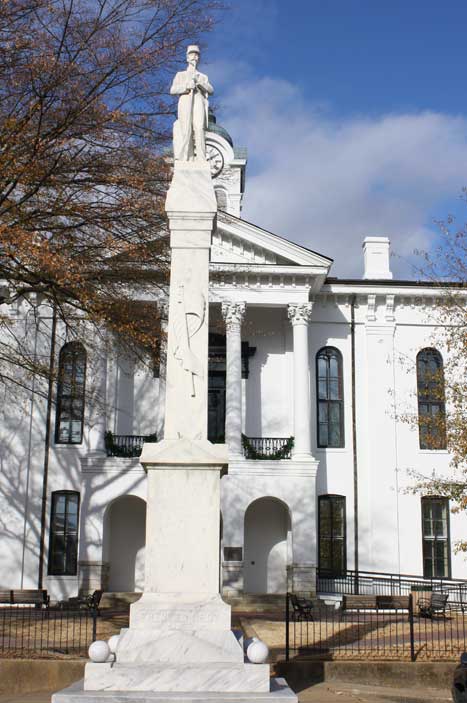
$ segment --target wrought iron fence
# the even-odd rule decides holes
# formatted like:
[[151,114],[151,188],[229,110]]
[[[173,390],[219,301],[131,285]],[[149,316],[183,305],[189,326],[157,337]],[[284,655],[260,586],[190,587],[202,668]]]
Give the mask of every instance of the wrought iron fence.
[[245,458],[253,460],[273,460],[290,459],[294,443],[294,437],[284,438],[260,437],[249,437],[242,435],[243,450]]
[[419,590],[434,591],[441,591],[449,594],[449,599],[467,605],[467,581],[463,580],[439,578],[426,578],[419,575],[399,574],[380,572],[355,571],[349,570],[342,575],[332,575],[318,570],[317,581],[317,589],[319,593],[375,595],[390,595],[407,596],[413,591]]
[[406,597],[408,608],[378,609],[356,608],[346,610],[328,605],[319,600],[313,601],[311,608],[301,613],[293,610],[291,600],[292,594],[286,594],[286,659],[293,657],[367,659],[405,659],[413,661],[420,659],[454,659],[467,649],[467,616],[461,603],[450,601],[447,611],[427,618],[422,616],[412,595]]
[[96,638],[97,618],[97,610],[83,610],[45,609],[27,606],[0,607],[0,656],[30,656],[39,655],[49,657],[64,655],[71,655],[81,657],[86,657],[89,646]]
[[105,435],[105,443],[107,456],[130,458],[140,457],[144,442],[157,442],[157,434],[143,435],[118,435],[108,431]]

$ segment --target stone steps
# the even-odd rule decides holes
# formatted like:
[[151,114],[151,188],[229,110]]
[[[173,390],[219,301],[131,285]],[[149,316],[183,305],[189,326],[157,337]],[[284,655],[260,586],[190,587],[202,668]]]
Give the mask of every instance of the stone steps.
[[[223,600],[231,606],[233,612],[262,613],[272,613],[283,614],[285,611],[285,595],[281,594],[244,594],[232,596],[222,595]],[[125,609],[138,600],[142,594],[138,592],[104,592],[100,604],[100,608]]]
[[123,609],[121,610],[128,609],[130,605],[140,599],[142,594],[141,592],[103,592],[99,608]]
[[223,600],[232,606],[232,612],[265,613],[272,613],[283,614],[285,611],[285,595],[281,594],[244,594],[232,596],[223,595]]

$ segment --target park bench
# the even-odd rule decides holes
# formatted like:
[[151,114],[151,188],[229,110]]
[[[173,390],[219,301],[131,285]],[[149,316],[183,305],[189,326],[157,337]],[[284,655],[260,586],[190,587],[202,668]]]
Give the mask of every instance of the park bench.
[[408,610],[409,606],[409,596],[377,595],[344,595],[341,607],[342,611],[351,610]]
[[353,610],[376,610],[377,608],[376,595],[343,595],[341,609],[342,611]]
[[83,608],[96,611],[99,615],[99,605],[103,594],[103,590],[96,590],[91,594],[85,594],[74,597],[70,597],[68,600],[60,602],[60,609],[79,609]]
[[49,607],[50,598],[47,593],[47,589],[9,589],[7,590],[0,590],[0,605],[34,605],[37,607]]
[[448,601],[449,594],[440,592],[433,592],[431,595],[426,597],[420,596],[418,600],[418,607],[419,615],[429,618],[433,618],[434,615],[441,614],[446,618],[446,610],[451,610]]
[[295,621],[308,620],[313,620],[312,610],[313,608],[313,603],[311,600],[301,597],[299,597],[295,594],[290,594],[290,602],[292,606],[293,615]]
[[378,595],[376,598],[376,604],[377,610],[409,610],[409,596],[382,595]]

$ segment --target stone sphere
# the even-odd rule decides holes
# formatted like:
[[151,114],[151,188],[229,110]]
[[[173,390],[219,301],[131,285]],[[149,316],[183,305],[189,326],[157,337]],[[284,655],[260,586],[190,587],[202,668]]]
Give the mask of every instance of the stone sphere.
[[262,641],[255,637],[247,649],[247,656],[250,662],[256,664],[261,664],[266,662],[269,652],[267,645]]
[[110,649],[108,643],[102,640],[97,640],[90,645],[88,652],[89,657],[93,662],[98,663],[102,663],[106,662],[108,658],[110,653]]
[[111,653],[115,653],[116,651],[119,640],[119,635],[114,635],[109,638],[108,643],[109,648]]

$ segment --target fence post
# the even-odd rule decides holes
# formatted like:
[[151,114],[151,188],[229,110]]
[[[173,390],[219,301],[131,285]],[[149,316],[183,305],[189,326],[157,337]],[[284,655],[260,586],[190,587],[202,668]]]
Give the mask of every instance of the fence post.
[[289,661],[289,645],[290,647],[289,638],[289,622],[290,618],[289,601],[289,594],[287,591],[286,596],[286,635],[285,640],[286,640],[285,644],[286,648],[285,657],[286,661]]
[[93,642],[97,640],[97,608],[92,608],[91,613],[92,611],[92,642]]
[[409,616],[410,638],[410,644],[411,662],[415,662],[416,657],[415,656],[414,633],[414,624],[413,601],[413,596],[410,592],[409,599]]

